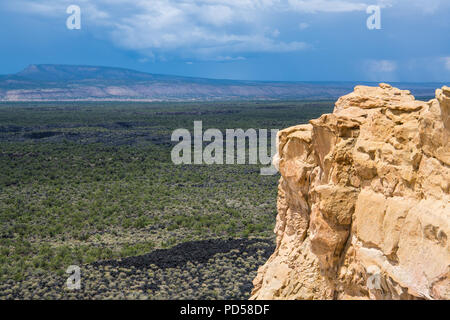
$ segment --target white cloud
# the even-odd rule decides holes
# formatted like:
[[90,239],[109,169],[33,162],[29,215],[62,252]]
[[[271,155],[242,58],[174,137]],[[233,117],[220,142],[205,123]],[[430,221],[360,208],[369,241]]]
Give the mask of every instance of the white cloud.
[[[248,53],[271,52],[294,52],[311,48],[299,36],[288,38],[290,33],[283,30],[278,23],[282,25],[284,15],[295,13],[301,16],[305,14],[340,13],[359,11],[365,16],[367,5],[377,3],[384,7],[405,2],[405,0],[367,0],[368,4],[363,0],[95,0],[77,0],[76,2],[81,8],[83,30],[91,33],[98,38],[109,39],[117,46],[127,49],[134,50],[151,59],[159,59],[177,56],[187,59],[217,59],[217,57],[242,57]],[[25,12],[29,14],[58,18],[64,17],[67,6],[75,2],[72,0],[17,0],[0,3],[0,9],[4,9]],[[303,30],[310,26],[307,22],[298,23],[298,29]],[[431,0],[434,8],[442,3],[438,0]]]
[[[233,60],[247,53],[272,52],[289,52],[305,50],[310,46],[298,39],[273,39],[279,37],[280,33],[276,25],[272,25],[265,17],[286,11],[287,0],[200,0],[196,1],[184,0],[154,0],[150,1],[140,0],[117,0],[113,1],[98,0],[95,5],[91,2],[85,2],[86,8],[81,3],[82,11],[88,18],[91,25],[102,27],[104,31],[115,44],[123,48],[135,50],[144,55],[155,56],[162,54],[168,56],[178,55],[185,59],[193,58],[203,60]],[[105,12],[108,16],[104,19],[101,12]],[[218,57],[230,57],[230,59],[218,59]],[[47,4],[56,0],[46,0]],[[267,28],[272,31],[266,33]]]
[[308,28],[309,26],[309,24],[304,22],[301,23],[300,22],[298,26],[300,30],[304,30]]
[[444,67],[448,70],[450,71],[450,56],[448,57],[443,57],[442,59],[444,63]]
[[218,56],[214,59],[211,60],[218,61],[232,61],[243,60],[247,60],[244,57],[240,56],[235,57],[227,56]]
[[222,5],[207,5],[199,11],[198,17],[203,21],[210,24],[217,26],[222,26],[228,24],[232,22],[234,18],[233,11],[230,7]]
[[373,60],[369,62],[369,68],[371,71],[386,72],[392,72],[396,70],[397,66],[395,62],[394,61],[386,60]]
[[448,11],[450,8],[450,1],[446,0],[392,0],[377,0],[376,4],[380,5],[383,8],[390,7],[395,9],[399,11],[408,12],[414,12],[414,14],[420,14],[431,15]]
[[321,12],[341,12],[362,11],[366,10],[368,4],[360,2],[345,0],[288,0],[291,8],[297,11],[312,13]]
[[428,14],[433,14],[443,5],[446,1],[448,6],[448,0],[440,1],[442,0],[429,0],[425,1],[421,0],[409,0],[409,5],[411,5],[415,6],[420,9],[423,13]]
[[375,81],[395,81],[396,77],[397,63],[391,60],[367,60],[363,62],[363,68],[368,80]]

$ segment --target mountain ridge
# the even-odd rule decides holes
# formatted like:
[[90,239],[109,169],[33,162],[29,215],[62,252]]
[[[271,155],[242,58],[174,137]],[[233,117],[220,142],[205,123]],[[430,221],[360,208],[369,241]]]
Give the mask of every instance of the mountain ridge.
[[[130,69],[104,66],[49,64],[32,64],[16,74],[0,75],[0,101],[66,101],[89,100],[110,100],[114,101],[131,100],[154,101],[216,100],[261,99],[334,99],[353,90],[354,86],[358,84],[375,84],[371,82],[353,82],[349,81],[341,82],[325,81],[321,82],[303,81],[294,82],[282,81],[264,81],[215,79],[149,73]],[[409,89],[418,96],[433,96],[435,88],[442,83],[396,83],[397,87]]]

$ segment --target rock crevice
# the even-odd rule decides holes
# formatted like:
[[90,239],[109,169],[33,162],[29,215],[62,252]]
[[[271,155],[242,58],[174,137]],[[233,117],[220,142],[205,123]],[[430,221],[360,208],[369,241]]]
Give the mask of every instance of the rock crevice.
[[450,248],[448,240],[450,233],[450,87],[436,89],[436,98],[426,102],[418,101],[406,90],[400,90],[387,84],[381,84],[377,87],[356,86],[352,93],[338,99],[332,114],[325,114],[307,124],[284,129],[278,134],[278,153],[275,164],[281,173],[277,204],[278,212],[275,230],[277,237],[276,249],[265,265],[259,268],[251,299],[450,299]]

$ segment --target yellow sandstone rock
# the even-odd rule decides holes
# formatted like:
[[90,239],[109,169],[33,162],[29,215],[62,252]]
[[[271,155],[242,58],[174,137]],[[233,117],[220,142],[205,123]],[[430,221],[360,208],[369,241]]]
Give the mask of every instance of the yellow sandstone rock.
[[296,126],[280,131],[276,165],[281,174],[278,199],[278,214],[276,224],[277,246],[275,252],[258,271],[251,299],[450,299],[450,205],[450,87],[436,90],[436,98],[428,102],[416,101],[409,91],[395,88],[382,83],[378,87],[356,86],[354,92],[338,99],[333,113],[323,115],[309,124]]

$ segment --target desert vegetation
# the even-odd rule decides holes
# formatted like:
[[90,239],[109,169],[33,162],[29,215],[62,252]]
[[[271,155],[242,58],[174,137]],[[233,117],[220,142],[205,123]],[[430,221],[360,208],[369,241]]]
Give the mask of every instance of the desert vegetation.
[[[332,110],[332,101],[261,102],[169,103],[0,103],[0,299],[49,299],[62,298],[125,299],[248,298],[252,281],[257,269],[273,251],[278,176],[260,176],[258,165],[174,165],[170,158],[172,130],[179,128],[192,129],[194,120],[203,120],[203,128],[250,128],[279,129],[302,123]],[[66,269],[70,265],[80,265],[82,270],[82,290],[72,292],[65,289]],[[203,248],[204,258],[194,248]],[[185,251],[195,251],[194,256],[186,255]]]

